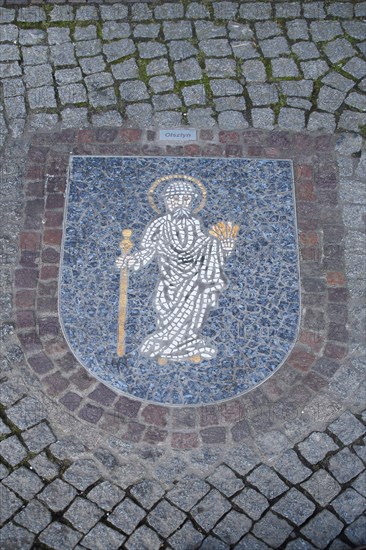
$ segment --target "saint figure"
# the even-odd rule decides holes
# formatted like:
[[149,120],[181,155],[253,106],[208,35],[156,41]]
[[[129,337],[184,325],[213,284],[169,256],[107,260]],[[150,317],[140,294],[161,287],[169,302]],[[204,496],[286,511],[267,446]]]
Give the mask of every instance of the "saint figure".
[[155,332],[146,337],[141,346],[140,350],[143,355],[157,359],[161,365],[169,361],[178,361],[189,360],[197,364],[203,359],[210,359],[216,356],[217,351],[208,339],[201,334],[202,328],[210,310],[217,305],[219,294],[227,287],[224,272],[225,259],[233,252],[238,226],[219,222],[207,235],[199,219],[193,212],[193,203],[197,196],[193,184],[182,176],[168,184],[163,193],[166,212],[148,225],[142,238],[139,251],[119,257],[116,262],[118,268],[140,269],[156,258],[159,268],[159,279],[155,296],[155,306],[157,318]]

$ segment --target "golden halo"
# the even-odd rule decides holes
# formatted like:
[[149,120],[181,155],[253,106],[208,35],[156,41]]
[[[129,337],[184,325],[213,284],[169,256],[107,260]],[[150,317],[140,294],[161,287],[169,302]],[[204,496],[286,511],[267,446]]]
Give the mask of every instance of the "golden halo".
[[201,181],[194,177],[181,174],[176,174],[172,175],[166,176],[161,177],[154,181],[150,188],[148,192],[148,201],[153,210],[160,214],[162,213],[156,204],[154,198],[154,194],[156,190],[160,184],[169,180],[175,179],[186,180],[195,184],[198,186],[201,192],[202,196],[200,203],[193,211],[195,214],[201,211],[204,207],[206,203],[207,195],[207,191],[205,187]]

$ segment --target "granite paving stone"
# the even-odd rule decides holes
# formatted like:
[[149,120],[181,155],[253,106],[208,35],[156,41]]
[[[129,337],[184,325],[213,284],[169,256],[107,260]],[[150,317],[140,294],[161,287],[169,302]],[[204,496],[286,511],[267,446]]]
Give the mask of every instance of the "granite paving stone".
[[161,4],[163,5],[156,6],[154,10],[154,14],[156,19],[179,19],[183,17],[184,11],[183,5],[177,5],[166,3]]
[[17,514],[14,518],[16,522],[30,531],[36,534],[44,530],[47,525],[52,522],[52,516],[48,509],[42,504],[36,500],[31,500],[28,505]]
[[102,35],[104,40],[108,41],[120,38],[128,38],[131,34],[131,26],[127,23],[123,23],[114,21],[110,21],[103,24]]
[[249,127],[249,123],[242,113],[238,111],[227,110],[218,114],[218,124],[221,129],[226,130],[231,130],[247,128]]
[[[169,43],[168,48],[169,46],[169,57],[174,61],[179,61],[188,58],[196,56],[198,52],[197,48],[188,41],[181,40],[177,40]],[[166,52],[164,50],[163,56]]]
[[300,62],[300,66],[305,79],[310,79],[315,80],[326,73],[329,69],[328,64],[323,60],[312,60],[310,61]]
[[76,490],[72,486],[65,482],[60,479],[53,480],[53,482],[46,486],[44,490],[38,495],[38,499],[54,512],[58,512],[67,507],[77,494]]
[[203,550],[228,550],[230,547],[225,543],[216,537],[210,536],[203,540],[204,541],[200,547]]
[[[236,77],[236,62],[232,59],[225,59],[207,58],[205,61],[205,71],[207,75],[213,78],[221,78]],[[184,78],[181,79],[184,80]]]
[[106,88],[99,90],[93,90],[88,93],[90,103],[94,108],[103,107],[117,104],[117,99],[115,93],[114,88]]
[[209,16],[209,12],[206,7],[197,2],[191,2],[188,7],[186,11],[186,17],[189,19],[195,19],[208,18]]
[[284,37],[275,37],[275,38],[263,40],[260,41],[260,47],[263,53],[264,57],[271,58],[275,58],[281,54],[289,54],[290,52],[289,45]]
[[244,487],[242,480],[236,476],[234,472],[231,469],[224,465],[220,465],[207,479],[209,483],[217,488],[217,489],[228,497],[232,496]]
[[363,471],[352,483],[352,487],[358,491],[362,496],[366,497],[366,471]]
[[248,533],[252,525],[252,521],[248,517],[241,513],[231,510],[216,526],[213,531],[221,540],[228,544],[234,544],[238,542],[244,535]]
[[364,112],[366,108],[366,99],[364,95],[357,93],[352,93],[346,98],[345,103],[348,105],[354,108]]
[[279,98],[277,88],[275,84],[262,83],[248,84],[247,88],[250,98],[254,106],[273,104],[277,102]]
[[9,489],[0,482],[0,502],[3,504],[0,508],[0,522],[2,523],[6,521],[10,517],[19,509],[23,506],[23,502]]
[[[148,76],[150,76],[162,74],[170,72],[169,66],[168,62],[166,58],[160,58],[152,61],[147,64],[146,68],[146,72]],[[176,76],[179,81],[177,69],[175,67]]]
[[355,84],[353,80],[346,78],[335,71],[331,71],[322,78],[322,82],[337,89],[342,91],[347,92],[352,88],[353,88]]
[[232,21],[227,24],[227,28],[229,32],[229,38],[233,40],[249,40],[253,39],[254,34],[252,29],[251,29],[250,25],[246,24],[239,23],[235,21]]
[[[94,25],[89,25],[85,27],[84,26],[82,27],[76,26],[74,30],[74,37],[75,41],[77,41],[92,40],[97,39],[97,33],[96,26]],[[105,26],[104,24],[103,28],[103,30]]]
[[333,64],[338,62],[344,59],[349,58],[353,56],[357,53],[351,45],[349,41],[343,38],[339,38],[325,45],[324,50],[326,55]]
[[365,516],[362,516],[345,529],[344,532],[348,539],[355,545],[360,545],[364,544],[364,536],[366,525],[366,520]]
[[233,502],[247,514],[250,518],[254,520],[258,520],[269,506],[268,500],[260,493],[249,487],[245,487],[234,499]]
[[289,536],[293,530],[293,529],[288,522],[278,517],[269,511],[262,519],[255,523],[252,531],[255,536],[265,542],[271,547],[279,548]]
[[26,500],[32,499],[36,494],[40,492],[44,485],[38,475],[33,472],[26,467],[22,466],[13,472],[3,480],[3,484],[5,485],[17,494],[22,498]]
[[[132,58],[125,61],[121,63],[111,65],[111,70],[113,75],[115,79],[120,80],[128,80],[135,79],[139,77],[139,72],[136,60]],[[82,61],[86,61],[85,59]]]
[[316,47],[312,42],[298,42],[291,47],[292,51],[296,55],[298,59],[302,60],[315,59],[320,57],[319,51]]
[[154,550],[158,550],[161,546],[161,541],[154,531],[150,529],[146,526],[142,525],[129,537],[125,545],[128,550],[139,550],[143,548]]
[[211,22],[205,21],[198,21],[194,23],[196,33],[199,40],[205,40],[213,38],[221,37],[225,37],[227,34],[226,26],[216,24]]
[[292,40],[308,40],[309,37],[308,26],[306,21],[302,19],[298,19],[286,22],[287,33],[289,38]]
[[88,125],[88,112],[87,108],[82,107],[76,108],[67,107],[62,110],[61,115],[61,121],[62,119],[61,128],[71,128],[76,127],[81,128]]
[[[75,42],[75,50],[77,57],[86,57],[95,56],[102,53],[102,45],[100,39],[93,39],[91,40],[86,40],[78,42]],[[116,43],[105,44],[105,50],[103,50],[107,57],[108,61],[113,61],[112,56],[109,52],[114,48],[108,48]],[[70,64],[66,59],[66,57],[61,50],[60,55],[59,64],[65,65]],[[122,50],[119,57],[123,57],[124,51]],[[69,49],[71,53],[71,48],[69,48]]]
[[85,446],[73,435],[60,438],[58,438],[57,442],[51,445],[50,450],[53,456],[59,460],[63,460],[67,459],[69,460],[77,458],[81,454],[85,451]]
[[192,38],[192,26],[191,22],[187,21],[173,22],[168,22],[164,21],[163,26],[163,33],[166,40],[171,40],[188,38]]
[[297,2],[291,1],[293,2],[282,2],[279,4],[275,5],[275,14],[277,18],[282,18],[287,19],[292,18],[299,17],[301,13],[301,7],[299,3]]
[[0,455],[10,466],[14,466],[20,463],[27,455],[27,451],[24,447],[19,440],[16,435],[14,435],[1,441],[0,442]]
[[186,515],[180,510],[165,500],[161,500],[157,505],[147,516],[147,520],[150,526],[161,536],[165,539],[168,537],[182,525],[186,518]]
[[297,66],[294,60],[285,58],[278,58],[280,59],[275,59],[271,61],[272,73],[273,78],[296,77],[300,74],[299,73]]
[[364,21],[354,20],[349,20],[351,21],[346,21],[342,22],[342,25],[347,34],[354,38],[361,40],[364,40],[366,33],[366,25]]
[[126,534],[130,535],[141,521],[145,517],[146,513],[141,507],[136,504],[130,499],[126,497],[113,511],[108,517],[108,521]]
[[[0,38],[0,42],[16,42],[18,38],[19,33],[18,28],[16,25],[3,25],[1,28]],[[7,60],[6,56],[4,60]],[[10,48],[10,52],[12,51]]]
[[183,550],[188,547],[189,548],[196,548],[201,547],[200,545],[204,538],[204,535],[197,530],[189,520],[183,525],[184,526],[175,532],[169,539],[169,543],[174,550]]
[[[174,64],[174,70],[177,81],[189,81],[200,80],[202,77],[202,71],[196,59],[190,58]],[[151,74],[151,67],[149,73],[147,74]],[[164,65],[163,72],[164,72],[165,67]],[[167,69],[168,65],[166,61]],[[161,67],[159,70],[162,71]]]
[[237,550],[244,550],[248,548],[252,550],[268,550],[269,546],[255,537],[251,534],[248,534],[242,538],[236,546]]
[[[101,16],[103,20],[122,20],[127,18],[128,14],[128,7],[125,5],[119,3],[115,3],[111,5],[107,5],[103,4],[99,6],[100,12],[101,12]],[[151,17],[147,17],[148,19]]]
[[96,486],[87,494],[87,498],[98,505],[101,509],[108,511],[112,510],[116,504],[120,502],[125,495],[124,491],[123,491],[117,486],[106,480]]
[[[77,68],[55,70],[55,77],[57,84],[61,85],[65,85],[71,83],[78,82],[82,80],[82,75],[81,71],[79,67],[75,67]],[[50,82],[46,82],[45,84],[49,83]]]
[[63,517],[67,519],[71,523],[75,529],[84,533],[87,533],[99,520],[103,515],[105,513],[93,503],[84,498],[76,497],[76,498],[66,512]]
[[67,550],[75,547],[82,537],[82,535],[73,529],[64,524],[55,521],[48,526],[39,536],[39,541],[55,550]]
[[342,28],[339,21],[312,21],[310,24],[310,30],[312,37],[315,42],[327,42],[338,36],[343,34]]
[[295,451],[291,450],[287,450],[281,457],[277,459],[274,465],[275,470],[283,477],[288,480],[292,484],[297,484],[303,481],[311,475],[311,470],[302,463],[298,457]]
[[26,23],[46,21],[46,15],[44,11],[41,7],[37,6],[30,6],[28,7],[21,7],[18,12],[17,21]]
[[62,105],[83,103],[87,101],[87,95],[86,90],[83,84],[79,83],[70,83],[64,86],[60,86],[58,89],[59,98]]
[[29,429],[22,434],[23,439],[28,448],[32,452],[39,452],[52,443],[57,440],[51,430],[45,422],[42,422],[37,425]]
[[12,550],[16,548],[18,549],[27,550],[33,548],[34,535],[25,529],[21,527],[15,525],[10,522],[0,529],[0,538],[2,545],[3,550]]
[[229,511],[231,507],[227,499],[222,496],[217,490],[213,489],[192,509],[191,514],[195,521],[208,533],[222,517],[225,514]]
[[334,477],[341,483],[345,483],[349,481],[358,475],[364,468],[362,461],[358,457],[358,456],[354,454],[347,448],[340,451],[330,458],[328,468]]
[[[315,550],[315,547],[307,541],[301,538],[297,538],[290,542],[286,545],[285,550]],[[344,550],[346,550],[345,547]]]
[[278,118],[278,123],[279,127],[285,129],[289,129],[299,131],[305,127],[305,114],[303,110],[287,107],[283,107],[280,111]]
[[207,483],[195,476],[184,476],[176,485],[176,486],[167,493],[166,498],[176,506],[187,512],[205,496],[209,492],[210,488]]
[[162,486],[157,482],[153,480],[145,480],[133,486],[131,490],[131,494],[138,502],[142,506],[146,509],[151,509],[154,504],[163,496],[165,492]]
[[323,510],[313,518],[301,529],[301,533],[309,539],[317,548],[324,548],[341,532],[344,526],[342,522],[336,518],[336,516],[327,510]]
[[272,508],[272,510],[281,515],[293,523],[298,526],[302,525],[312,514],[315,510],[315,505],[300,492],[296,488],[291,488]]
[[301,487],[307,491],[321,506],[326,506],[339,494],[341,487],[339,484],[329,473],[322,469],[320,469],[311,476],[308,480],[301,484]]
[[334,2],[334,3],[327,6],[327,13],[334,16],[338,17],[347,18],[352,18],[353,14],[353,5],[346,2]]
[[74,462],[66,471],[63,475],[65,481],[66,481],[78,489],[84,491],[88,487],[97,481],[100,477],[100,473],[94,462],[92,460],[84,459],[79,459]]
[[152,121],[152,108],[150,104],[140,103],[141,104],[129,105],[126,108],[126,112],[128,119],[136,124],[140,124],[144,127],[150,125]]
[[263,22],[259,22],[255,24],[256,34],[257,38],[261,40],[264,39],[275,36],[281,35],[282,33],[281,27],[276,23],[272,21],[265,21]]
[[45,479],[50,480],[57,476],[59,472],[59,466],[53,462],[48,459],[45,453],[41,453],[36,456],[29,461],[30,466],[41,478]]
[[167,49],[165,45],[160,43],[150,41],[152,42],[144,42],[138,43],[138,49],[140,57],[144,59],[156,58],[167,54]]
[[248,60],[243,62],[242,68],[243,74],[247,82],[265,82],[266,78],[266,73],[264,63],[258,60]]
[[70,30],[68,27],[50,27],[47,29],[48,39],[48,43],[51,45],[59,45],[65,43],[69,44],[71,43],[71,39]]
[[283,493],[288,489],[286,485],[278,476],[272,469],[265,465],[261,465],[254,470],[246,479],[253,485],[264,495],[269,499],[275,498]]
[[235,19],[237,13],[238,7],[238,2],[224,1],[218,2],[213,3],[214,14],[215,18],[219,19],[228,20]]
[[49,50],[47,46],[38,45],[36,46],[22,47],[23,65],[39,65],[43,64],[48,63],[48,58]]
[[329,431],[333,433],[343,444],[348,445],[363,435],[365,431],[364,426],[356,417],[349,412],[345,412],[334,422],[328,426]]
[[73,10],[71,5],[54,5],[51,12],[50,13],[50,17],[51,21],[72,21],[74,18]]
[[20,96],[15,96],[17,97],[4,98],[4,105],[6,114],[9,119],[25,118],[26,114],[26,108],[24,98]]
[[169,109],[180,108],[182,104],[180,99],[177,95],[173,94],[162,94],[164,95],[154,96],[153,99],[153,105],[157,111],[163,111]]
[[366,499],[362,496],[356,491],[351,488],[348,488],[334,500],[330,503],[340,518],[348,524],[352,523],[352,522],[364,512],[366,508]]
[[10,9],[2,7],[0,7],[0,19],[3,24],[13,22],[15,18],[15,13],[16,15],[15,9]]
[[303,457],[311,464],[316,464],[322,460],[330,452],[338,450],[338,446],[334,442],[327,434],[319,432],[313,432],[312,434],[298,445],[299,450]]
[[232,53],[228,40],[224,39],[210,39],[208,40],[201,40],[199,43],[200,48],[205,55],[209,57],[209,56],[214,57],[221,57],[230,56]]
[[206,105],[206,96],[204,87],[201,83],[197,85],[182,87],[182,93],[184,102],[187,106],[196,105]]
[[[83,42],[76,43],[75,49],[73,44],[69,43],[65,43],[60,45],[50,46],[50,59],[54,66],[67,66],[76,65],[75,50],[78,56],[87,55],[93,55],[91,45],[96,43],[98,41],[89,41]],[[98,47],[95,53],[99,53]]]
[[151,24],[140,24],[135,26],[133,30],[133,33],[134,37],[139,38],[157,38],[159,34],[161,28],[161,24],[155,24],[149,23]]
[[211,79],[210,83],[210,87],[212,91],[214,96],[223,96],[238,95],[242,94],[243,89],[242,85],[238,82],[234,80],[230,79]]
[[[134,53],[136,49],[134,42],[130,39],[123,39],[116,41],[103,45],[103,52],[108,62],[112,62],[118,59],[125,57]],[[99,54],[99,51],[95,52]]]
[[273,111],[269,108],[254,108],[251,110],[252,122],[254,128],[273,129],[275,116]]
[[91,529],[87,535],[83,538],[81,542],[82,546],[90,550],[104,550],[108,547],[108,550],[116,550],[121,547],[126,540],[126,536],[123,535],[118,531],[100,522],[96,526]]
[[126,81],[121,84],[119,88],[120,94],[123,99],[130,102],[135,101],[140,101],[149,98],[149,94],[145,84],[137,79],[133,81]]
[[261,3],[250,2],[240,5],[239,10],[239,14],[241,18],[251,20],[263,20],[271,18],[271,7],[270,3],[265,2]]

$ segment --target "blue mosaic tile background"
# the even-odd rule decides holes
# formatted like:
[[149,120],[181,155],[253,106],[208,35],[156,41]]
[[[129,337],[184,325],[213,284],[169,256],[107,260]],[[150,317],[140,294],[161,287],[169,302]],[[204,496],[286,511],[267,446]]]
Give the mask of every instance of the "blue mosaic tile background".
[[[68,190],[68,203],[60,286],[60,314],[65,334],[75,355],[90,373],[111,387],[131,396],[155,402],[171,404],[197,404],[229,399],[252,389],[269,377],[283,362],[296,340],[299,315],[298,257],[293,189],[292,162],[284,160],[180,158],[72,157]],[[133,228],[134,251],[138,248],[144,229],[157,216],[147,202],[147,192],[155,178],[180,172],[200,179],[207,188],[207,205],[198,215],[207,231],[218,220],[231,221],[240,225],[236,248],[226,263],[225,272],[229,287],[220,295],[218,307],[211,312],[202,332],[219,348],[217,358],[194,365],[188,362],[172,363],[162,366],[155,361],[138,354],[138,348],[144,338],[155,330],[153,296],[158,274],[156,261],[129,276],[128,317],[126,327],[126,356],[119,359],[116,352],[119,287],[119,271],[115,268],[122,228]]]

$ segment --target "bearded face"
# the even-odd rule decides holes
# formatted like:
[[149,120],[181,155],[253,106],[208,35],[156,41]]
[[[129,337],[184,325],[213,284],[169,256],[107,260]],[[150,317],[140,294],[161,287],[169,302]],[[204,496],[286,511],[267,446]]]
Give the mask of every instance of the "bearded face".
[[172,214],[172,219],[177,220],[186,218],[190,216],[191,211],[191,207],[193,196],[189,194],[177,194],[170,196],[166,197],[165,201],[168,212]]

